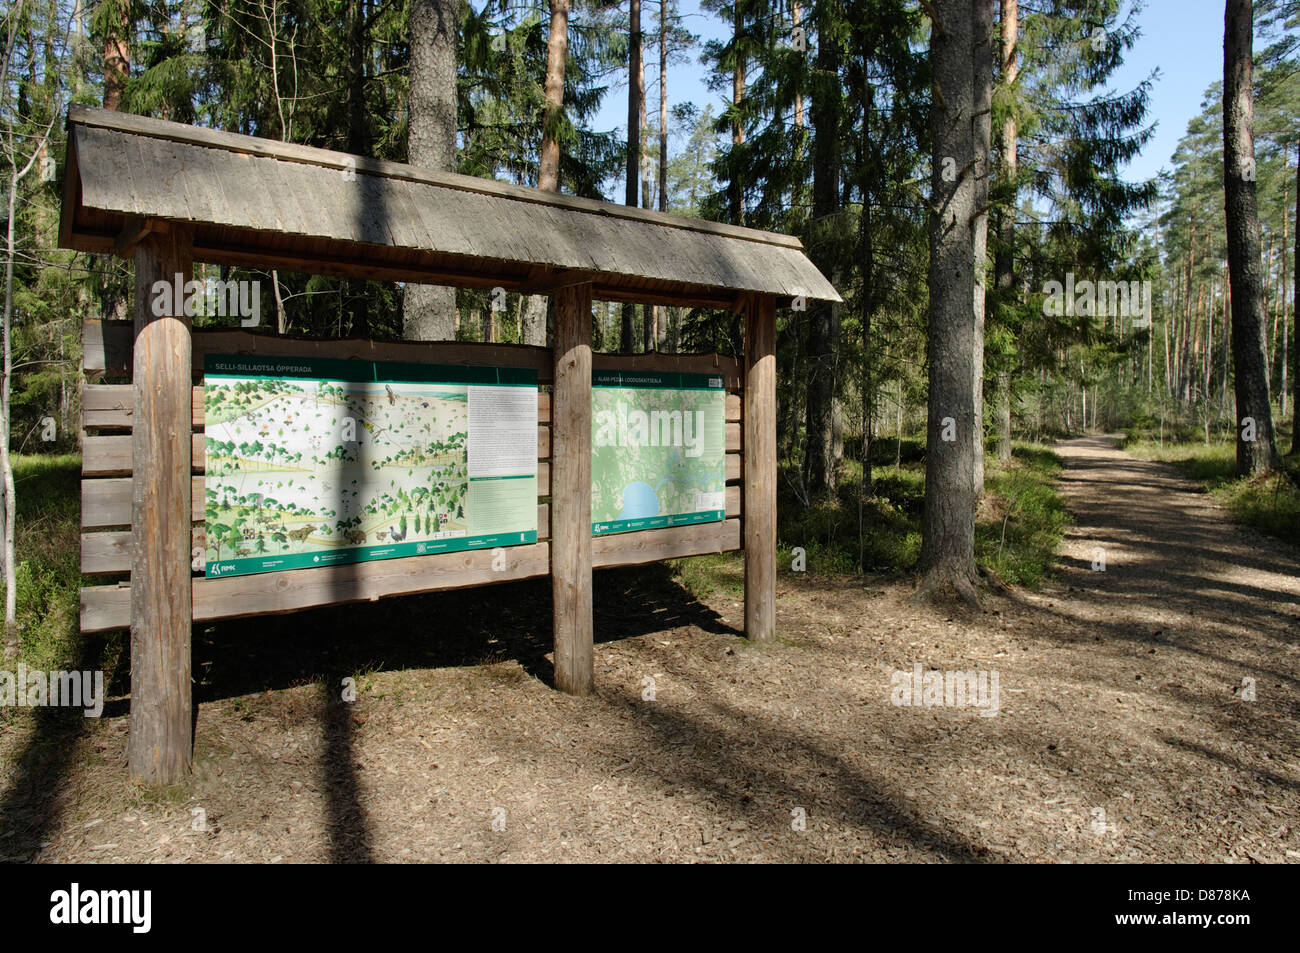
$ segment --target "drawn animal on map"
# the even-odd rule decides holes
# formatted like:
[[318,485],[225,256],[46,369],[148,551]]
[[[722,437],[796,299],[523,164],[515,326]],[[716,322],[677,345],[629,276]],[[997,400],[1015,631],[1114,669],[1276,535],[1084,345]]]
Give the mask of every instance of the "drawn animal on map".
[[394,527],[390,526],[389,535],[393,542],[400,542],[408,535],[404,532],[400,532]]
[[376,532],[376,537],[377,541],[382,542],[386,541],[388,537],[388,531]]
[[387,394],[388,399],[390,406],[395,404],[395,395],[390,386],[386,384],[385,386]]
[[289,538],[297,542],[302,543],[306,541],[311,534],[317,530],[317,526],[309,524],[308,526],[304,527],[288,532]]
[[347,541],[352,544],[357,545],[363,544],[366,539],[366,533],[359,530],[349,530],[346,535]]
[[249,556],[249,550],[244,548],[240,548],[236,550],[238,556]]

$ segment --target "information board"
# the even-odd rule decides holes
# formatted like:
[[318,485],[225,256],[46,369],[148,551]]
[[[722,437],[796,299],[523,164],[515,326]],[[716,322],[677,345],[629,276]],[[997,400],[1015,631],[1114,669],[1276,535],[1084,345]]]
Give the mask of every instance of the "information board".
[[725,391],[722,376],[651,372],[596,371],[593,376],[592,532],[596,535],[723,520],[725,516]]
[[537,541],[537,382],[535,370],[335,360],[209,355],[205,359],[205,575],[226,576],[529,543]]

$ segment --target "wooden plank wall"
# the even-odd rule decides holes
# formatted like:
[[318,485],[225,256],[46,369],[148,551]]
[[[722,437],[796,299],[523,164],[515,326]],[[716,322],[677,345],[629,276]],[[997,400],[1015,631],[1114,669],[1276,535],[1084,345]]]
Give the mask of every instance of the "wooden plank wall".
[[[195,572],[192,584],[194,621],[289,612],[304,608],[544,576],[549,573],[551,394],[539,391],[538,412],[538,543],[506,548],[507,567],[494,572],[489,549],[216,579]],[[81,588],[81,629],[86,633],[130,627],[130,571],[133,558],[131,448],[133,397],[130,384],[87,384],[84,390],[81,566],[83,575],[100,577],[100,584]],[[637,355],[629,357],[594,354],[593,363],[597,368],[674,369],[693,373],[716,372],[725,376],[729,391],[726,403],[726,521],[598,537],[592,540],[592,567],[601,568],[740,549],[741,545],[742,485],[742,402],[738,392],[739,372],[733,360],[711,356]],[[192,545],[203,547],[203,389],[196,385],[192,391],[193,474]],[[491,362],[498,350],[515,351],[510,345],[400,345],[404,360],[414,360],[413,348],[431,348],[443,353],[423,358],[428,363]],[[241,332],[195,332],[195,352],[200,354],[198,342],[231,344],[230,337]],[[361,356],[352,342],[335,342],[344,353],[312,350],[322,356]],[[104,339],[98,334],[85,339],[93,363],[94,341]],[[459,361],[451,360],[451,348],[463,353]]]

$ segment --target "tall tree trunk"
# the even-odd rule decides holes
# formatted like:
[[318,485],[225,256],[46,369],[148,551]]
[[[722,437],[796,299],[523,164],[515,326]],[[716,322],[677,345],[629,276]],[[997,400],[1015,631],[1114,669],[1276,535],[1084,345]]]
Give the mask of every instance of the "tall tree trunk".
[[[744,142],[744,127],[739,115],[746,88],[746,60],[743,50],[744,23],[742,4],[743,0],[733,0],[733,39],[734,53],[733,76],[733,104],[732,137],[733,155]],[[743,224],[744,213],[743,204],[743,187],[736,164],[733,162],[731,179],[729,183],[729,195],[731,219],[733,224]]]
[[1180,346],[1177,353],[1178,383],[1179,399],[1185,408],[1190,404],[1190,340],[1192,333],[1193,295],[1193,281],[1195,262],[1195,246],[1196,228],[1193,220],[1190,230],[1185,290],[1181,315]]
[[[802,90],[797,88],[795,95],[794,110],[794,120],[797,128],[802,128],[804,124],[804,102]],[[802,21],[802,12],[801,5],[797,0],[792,3],[792,18],[793,26],[797,29],[801,27]]]
[[559,181],[560,147],[557,134],[562,118],[565,68],[567,59],[567,31],[571,0],[550,0],[551,15],[547,48],[543,134],[537,188],[557,193],[560,188]]
[[[872,221],[873,195],[869,185],[864,185],[858,235],[864,291],[861,297],[862,351],[860,390],[861,408],[861,437],[860,460],[862,472],[859,494],[859,566],[865,566],[865,540],[863,534],[863,514],[866,498],[873,494],[873,477],[870,454],[874,435],[875,389],[872,367],[875,357],[872,350],[872,320],[877,302],[877,283],[875,279],[875,234]],[[871,83],[863,78],[863,134],[869,141],[873,133],[873,120],[875,113],[875,90]]]
[[1293,237],[1294,246],[1293,279],[1296,287],[1293,292],[1291,357],[1292,361],[1292,453],[1300,453],[1300,138],[1297,138],[1296,215]]
[[5,284],[3,320],[3,348],[0,384],[0,477],[3,481],[3,568],[5,591],[4,627],[5,635],[5,658],[17,655],[20,647],[16,618],[16,511],[15,488],[10,450],[11,405],[13,285],[13,267],[16,247],[15,232],[16,195],[21,177],[15,155],[9,183],[8,201]]
[[1268,370],[1264,355],[1264,322],[1253,138],[1253,90],[1252,86],[1253,0],[1226,0],[1225,21],[1223,106],[1225,203],[1230,280],[1232,288],[1232,342],[1236,407],[1237,470],[1241,476],[1265,472],[1275,464],[1276,454],[1269,395]]
[[659,124],[658,210],[662,212],[667,212],[668,116],[667,81],[668,77],[667,62],[668,49],[667,34],[668,29],[667,16],[667,0],[660,0],[659,51],[660,96],[659,101]]
[[[363,0],[348,0],[346,16],[349,53],[345,75],[347,131],[346,140],[346,151],[355,155],[367,155],[370,151],[371,139],[367,122],[365,95],[367,63],[366,50],[366,21]],[[344,278],[343,289],[349,315],[349,335],[356,337],[370,337],[369,300],[364,279]],[[407,290],[414,290],[418,297],[423,291],[422,287],[411,285]],[[413,25],[416,15],[413,10],[412,17]],[[404,297],[405,308],[409,300]],[[413,127],[417,124],[413,121],[409,124]]]
[[[999,130],[1000,175],[1006,194],[1006,202],[998,217],[999,240],[994,264],[997,299],[1003,307],[1013,307],[1015,218],[1017,204],[1015,185],[1018,161],[1018,136],[1016,112],[1012,106]],[[1000,56],[1002,85],[1008,89],[1014,89],[1018,74],[1018,0],[1001,0],[1000,19]],[[1006,463],[1011,460],[1012,394],[1010,370],[1004,366],[999,370],[997,384],[998,403],[997,420],[999,462]]]
[[[625,205],[638,206],[639,179],[642,151],[641,134],[644,94],[644,73],[642,61],[641,0],[630,0],[629,25],[629,86],[627,122],[628,134],[628,148],[626,162]],[[621,311],[621,346],[624,353],[633,353],[636,349],[634,331],[635,306],[630,303],[623,303]]]
[[[840,46],[831,40],[828,26],[836,12],[829,2],[818,12],[827,19],[820,21],[815,74],[811,92],[811,121],[813,132],[813,191],[810,254],[818,269],[838,281],[839,275],[835,219],[840,200],[840,109],[842,98],[840,79]],[[836,368],[838,357],[838,311],[828,302],[815,302],[809,311],[806,434],[804,469],[808,493],[833,492],[836,486],[835,425]]]
[[974,51],[972,132],[975,184],[975,216],[973,224],[974,309],[973,378],[972,382],[974,414],[973,467],[972,476],[976,501],[984,496],[984,458],[985,454],[983,396],[988,230],[988,209],[990,186],[991,117],[996,47],[994,39],[994,20],[997,0],[973,0]]
[[[571,0],[551,0],[551,16],[548,36],[543,134],[537,186],[539,190],[560,192],[560,146],[558,138],[558,129],[563,113],[564,76],[567,59],[567,32]],[[543,295],[530,295],[526,298],[521,325],[522,343],[535,346],[545,346],[547,342],[547,325],[548,297]]]
[[[639,116],[641,151],[639,158],[639,165],[641,186],[640,193],[640,207],[649,209],[653,207],[652,194],[653,177],[649,166],[647,144],[648,134],[644,44],[642,42],[642,54],[640,58],[640,72],[637,80],[638,96],[640,108]],[[650,305],[642,305],[643,327],[643,351],[648,353],[655,349],[657,338],[657,308]]]
[[[659,78],[660,86],[659,109],[659,156],[657,194],[659,211],[668,212],[667,182],[668,146],[668,110],[667,87],[668,72],[667,67],[668,43],[667,0],[660,0],[659,21]],[[667,312],[657,305],[652,308],[652,318],[655,331],[655,350],[662,350],[667,338]]]
[[[1282,242],[1280,252],[1281,273],[1279,294],[1281,322],[1281,333],[1278,345],[1280,349],[1279,360],[1279,375],[1280,416],[1284,420],[1286,416],[1289,395],[1288,388],[1289,368],[1288,363],[1288,307],[1287,295],[1289,280],[1288,240],[1289,236],[1289,180],[1284,187]],[[1284,148],[1284,168],[1286,159],[1286,152]]]
[[929,389],[925,494],[920,565],[924,574],[922,592],[935,595],[955,594],[968,603],[977,603],[974,552],[974,487],[972,469],[975,423],[972,391],[974,343],[972,303],[975,289],[972,229],[976,203],[976,183],[967,158],[973,154],[974,19],[971,4],[962,0],[935,0],[930,50],[933,89],[930,118],[932,149],[931,196],[928,228],[930,245],[928,337]]
[[[1220,415],[1224,414],[1226,410],[1226,403],[1231,351],[1231,281],[1224,286],[1223,318],[1221,342],[1220,395]],[[1227,271],[1228,265],[1225,258],[1223,271]]]
[[[408,155],[411,164],[435,171],[452,172],[456,171],[457,126],[456,61],[458,26],[457,0],[411,0],[410,85]],[[451,288],[412,284],[406,286],[403,304],[403,337],[408,340],[454,340],[456,332],[455,311],[455,290]]]
[[103,104],[105,109],[120,110],[122,97],[128,80],[130,67],[130,45],[132,30],[132,22],[130,14],[130,0],[114,0],[118,5],[118,15],[107,19],[113,23],[113,28],[106,31],[104,53],[104,87]]

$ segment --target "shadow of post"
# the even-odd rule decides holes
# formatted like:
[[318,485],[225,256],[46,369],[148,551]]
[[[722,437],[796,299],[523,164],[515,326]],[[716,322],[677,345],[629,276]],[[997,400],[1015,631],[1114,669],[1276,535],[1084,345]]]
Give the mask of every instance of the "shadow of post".
[[353,752],[353,716],[350,704],[342,698],[343,677],[333,673],[322,680],[324,755],[321,767],[329,819],[330,841],[330,861],[334,863],[370,863],[373,859],[371,838],[367,814],[363,806],[357,767]]

